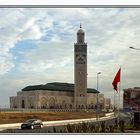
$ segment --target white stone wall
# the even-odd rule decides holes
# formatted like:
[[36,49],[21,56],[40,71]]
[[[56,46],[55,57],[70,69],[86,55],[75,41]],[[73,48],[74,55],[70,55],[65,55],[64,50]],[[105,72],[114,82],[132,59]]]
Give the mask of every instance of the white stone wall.
[[[35,90],[31,91],[19,91],[15,97],[10,97],[10,106],[11,108],[15,108],[15,105],[18,108],[59,108],[63,109],[65,108],[67,109],[74,108],[74,94],[73,92],[59,91],[41,90]],[[87,108],[90,108],[95,109],[95,108],[97,101],[97,94],[91,93],[87,93]],[[105,108],[105,102],[104,104],[105,99],[104,98],[104,94],[99,94],[99,101],[102,106],[104,106],[101,108]]]
[[17,96],[13,96],[11,97],[10,98],[10,108],[17,108],[18,107],[17,104]]
[[39,96],[39,108],[69,108],[70,105],[73,106],[74,94],[72,92],[58,91],[57,91],[41,90]]
[[37,98],[39,94],[39,91],[19,91],[17,94],[17,104],[18,108],[37,108]]
[[41,90],[34,90],[32,91],[20,91],[18,92],[16,97],[10,97],[10,107],[13,108],[14,108],[16,104],[17,108],[73,108],[74,97],[74,93],[70,92],[57,91]]

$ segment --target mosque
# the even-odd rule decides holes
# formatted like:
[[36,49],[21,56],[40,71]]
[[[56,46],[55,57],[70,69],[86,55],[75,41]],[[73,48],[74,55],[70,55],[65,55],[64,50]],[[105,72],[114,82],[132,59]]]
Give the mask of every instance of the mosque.
[[40,108],[49,109],[86,109],[84,108],[91,109],[96,109],[97,99],[97,93],[99,98],[99,103],[100,109],[103,109],[110,108],[111,104],[111,102],[110,98],[106,98],[105,99],[104,94],[98,93],[100,92],[95,89],[89,88],[87,88],[87,43],[85,43],[85,33],[80,23],[80,28],[77,32],[77,41],[74,45],[74,84],[70,83],[65,83],[55,82],[49,83],[42,85],[36,85],[28,86],[22,89],[21,91],[17,92],[17,96],[14,96],[10,97],[10,108],[29,108],[42,109]]

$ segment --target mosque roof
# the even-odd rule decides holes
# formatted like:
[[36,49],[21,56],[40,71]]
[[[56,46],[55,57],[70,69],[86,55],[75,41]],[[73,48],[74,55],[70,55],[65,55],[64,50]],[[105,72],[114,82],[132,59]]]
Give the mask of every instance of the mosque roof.
[[[57,91],[61,91],[74,92],[74,84],[68,83],[52,82],[54,83],[48,83],[44,85],[36,85],[28,86],[22,89],[22,91],[26,91],[39,90],[46,90]],[[99,91],[95,90],[97,89],[87,88],[87,93],[99,93]]]

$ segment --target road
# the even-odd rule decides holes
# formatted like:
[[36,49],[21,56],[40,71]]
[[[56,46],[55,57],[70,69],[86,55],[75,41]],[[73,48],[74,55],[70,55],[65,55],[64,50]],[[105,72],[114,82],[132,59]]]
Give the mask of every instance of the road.
[[[66,125],[58,124],[53,126],[52,125],[48,126],[45,126],[41,129],[37,129],[37,128],[32,130],[30,129],[25,130],[17,129],[7,129],[0,132],[3,133],[54,133],[55,130],[57,133],[65,132],[64,131],[66,127]],[[115,119],[110,119],[112,120],[106,121],[107,125],[112,125],[115,121]],[[95,125],[99,125],[100,124],[99,120],[98,122],[89,122],[89,124]],[[73,125],[77,125],[80,123],[76,124],[78,123],[73,123]]]
[[[86,119],[81,119],[71,120],[55,121],[43,122],[44,126],[42,129],[25,130],[21,130],[20,127],[21,124],[17,123],[19,124],[11,124],[10,128],[9,126],[8,128],[8,123],[7,126],[3,125],[4,126],[0,125],[0,129],[1,129],[0,133],[55,133],[53,132],[56,130],[59,134],[60,133],[65,129],[66,125],[70,124],[77,125],[80,123],[87,122],[90,124],[95,125],[99,125],[101,121],[105,121],[107,126],[111,125],[115,125],[115,119],[117,118],[112,115],[114,114],[109,114],[105,117],[100,118],[97,122],[96,118]],[[128,115],[121,113],[120,114],[120,120],[125,120],[125,124],[126,123],[130,122],[130,117]],[[54,130],[54,127],[56,129]]]

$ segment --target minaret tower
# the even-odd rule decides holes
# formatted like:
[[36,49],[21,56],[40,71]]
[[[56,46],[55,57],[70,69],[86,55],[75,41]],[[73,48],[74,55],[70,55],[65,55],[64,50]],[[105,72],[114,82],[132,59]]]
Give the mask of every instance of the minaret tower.
[[74,44],[74,78],[75,82],[74,95],[74,107],[78,109],[86,108],[87,102],[87,44],[85,42],[85,34],[82,28],[82,26],[80,23],[80,28],[77,33],[77,43]]

